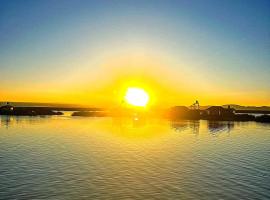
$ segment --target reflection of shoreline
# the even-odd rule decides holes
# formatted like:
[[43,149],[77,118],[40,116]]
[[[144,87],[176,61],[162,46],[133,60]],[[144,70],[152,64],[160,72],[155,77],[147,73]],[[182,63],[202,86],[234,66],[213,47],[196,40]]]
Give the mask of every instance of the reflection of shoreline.
[[187,121],[183,120],[185,121],[170,121],[170,126],[174,131],[179,132],[186,131],[184,130],[191,129],[192,131],[192,133],[198,135],[199,133],[200,125],[200,121],[198,120],[191,120]]
[[[175,121],[169,121],[169,127],[174,131],[178,133],[186,131],[195,135],[199,135],[201,124],[204,128],[206,124],[206,127],[209,133],[214,135],[216,134],[225,132],[230,133],[231,131],[239,122],[223,121],[212,121],[190,120],[179,120]],[[59,116],[54,117],[50,116],[16,116],[0,115],[0,127],[8,129],[10,127],[14,125],[22,124],[27,125],[32,125],[40,123],[48,122],[48,120],[53,119],[57,120],[58,119],[63,119],[67,117]],[[125,117],[121,118],[117,117],[107,117],[112,119],[114,124],[123,128],[123,129],[127,128],[136,130],[138,128],[143,128],[154,122],[150,118],[144,117],[137,116],[137,115],[133,117]],[[73,119],[77,120],[80,118],[73,118],[67,115],[69,120]]]
[[[182,120],[184,121],[178,120],[180,121],[170,121],[170,126],[174,131],[179,133],[184,131],[187,130],[192,130],[192,133],[196,135],[198,135],[200,131],[200,125],[201,121],[199,120]],[[207,123],[207,129],[210,134],[215,134],[225,132],[230,133],[230,131],[234,128],[235,124],[235,122],[227,121],[206,121]]]
[[0,127],[5,127],[7,129],[13,125],[16,124],[16,125],[25,123],[30,125],[39,123],[43,120],[46,119],[50,119],[51,116],[22,116],[0,115]]
[[1,126],[4,126],[7,130],[9,126],[9,125],[11,122],[12,119],[13,121],[13,117],[7,115],[3,115],[2,117],[1,115]]
[[218,121],[207,121],[207,125],[208,129],[211,134],[216,134],[220,132],[226,132],[230,133],[230,132],[234,127],[234,122],[229,122],[231,121],[226,122]]

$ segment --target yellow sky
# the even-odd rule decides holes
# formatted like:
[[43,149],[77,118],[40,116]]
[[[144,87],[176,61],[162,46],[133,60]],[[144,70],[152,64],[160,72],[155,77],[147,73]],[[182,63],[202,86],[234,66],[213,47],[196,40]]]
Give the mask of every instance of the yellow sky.
[[[188,67],[182,63],[160,54],[144,54],[138,53],[126,54],[122,52],[111,56],[104,57],[95,63],[98,67],[94,70],[88,67],[94,64],[86,61],[76,72],[76,68],[69,72],[64,72],[58,75],[58,79],[49,79],[45,82],[38,83],[30,82],[23,85],[18,85],[11,90],[1,89],[1,101],[46,102],[63,103],[80,104],[92,106],[101,106],[110,107],[120,105],[124,98],[127,87],[137,87],[142,88],[148,92],[150,97],[149,106],[167,107],[177,105],[191,105],[196,99],[203,105],[219,105],[231,103],[246,105],[269,105],[269,94],[259,91],[253,94],[261,97],[258,100],[248,93],[231,91],[222,84],[218,85],[212,84],[211,77],[204,77],[200,71],[194,71],[192,66]],[[178,69],[182,66],[182,70]]]

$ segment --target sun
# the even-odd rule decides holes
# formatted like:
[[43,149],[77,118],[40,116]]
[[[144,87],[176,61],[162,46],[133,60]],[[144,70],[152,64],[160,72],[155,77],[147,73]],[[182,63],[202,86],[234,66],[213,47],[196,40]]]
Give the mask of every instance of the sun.
[[131,88],[132,87],[128,88],[125,95],[125,99],[127,103],[132,105],[135,106],[145,107],[149,101],[149,96],[145,90],[140,88],[135,88],[133,87]]

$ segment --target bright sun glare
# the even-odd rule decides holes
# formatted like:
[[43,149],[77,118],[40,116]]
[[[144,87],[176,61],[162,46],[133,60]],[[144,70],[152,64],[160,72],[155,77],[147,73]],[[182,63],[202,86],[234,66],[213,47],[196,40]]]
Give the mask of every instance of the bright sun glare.
[[128,88],[126,94],[125,93],[125,98],[126,102],[134,106],[136,106],[145,107],[147,104],[149,100],[149,96],[146,92],[146,91],[140,88]]

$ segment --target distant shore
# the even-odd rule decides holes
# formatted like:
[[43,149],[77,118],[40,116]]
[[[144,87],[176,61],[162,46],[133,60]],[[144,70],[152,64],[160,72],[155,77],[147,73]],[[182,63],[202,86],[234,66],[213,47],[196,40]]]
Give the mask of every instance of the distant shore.
[[53,108],[43,107],[12,107],[12,109],[3,109],[3,107],[1,107],[0,110],[0,115],[6,115],[23,116],[29,116],[46,115],[62,115],[63,113],[59,111],[55,110],[51,109]]
[[[262,114],[264,115],[256,116],[248,114],[240,114],[226,115],[222,116],[222,115],[218,116],[214,115],[211,116],[203,114],[197,111],[189,111],[188,113],[177,115],[176,116],[171,113],[166,113],[161,117],[163,117],[170,120],[199,120],[220,121],[252,121],[270,123],[270,115]],[[92,112],[86,111],[80,111],[72,113],[72,116],[91,117],[104,117],[108,116],[125,117],[133,117],[138,119],[147,117],[152,118],[150,117],[156,117],[152,115],[148,115],[140,114],[136,113],[136,115],[132,115],[131,113],[119,114],[113,114],[113,115],[108,112],[104,111],[90,111]]]
[[[207,114],[206,110],[191,110],[185,107],[177,106],[172,108],[161,114],[162,117],[172,120],[182,120],[180,119],[189,120],[198,120],[221,121],[250,121],[263,122],[270,123],[270,115],[270,111],[256,110],[234,110],[234,113],[226,113],[219,115]],[[95,108],[61,107],[13,107],[9,106],[9,107],[2,106],[0,109],[0,115],[26,116],[31,116],[54,115],[63,115],[63,111],[74,111],[71,116],[95,117],[118,116],[132,116],[132,112],[126,113],[123,115],[123,113],[115,113],[113,114],[106,110],[101,108]],[[263,114],[259,116],[255,116],[251,114]],[[151,115],[147,116],[151,118]]]

